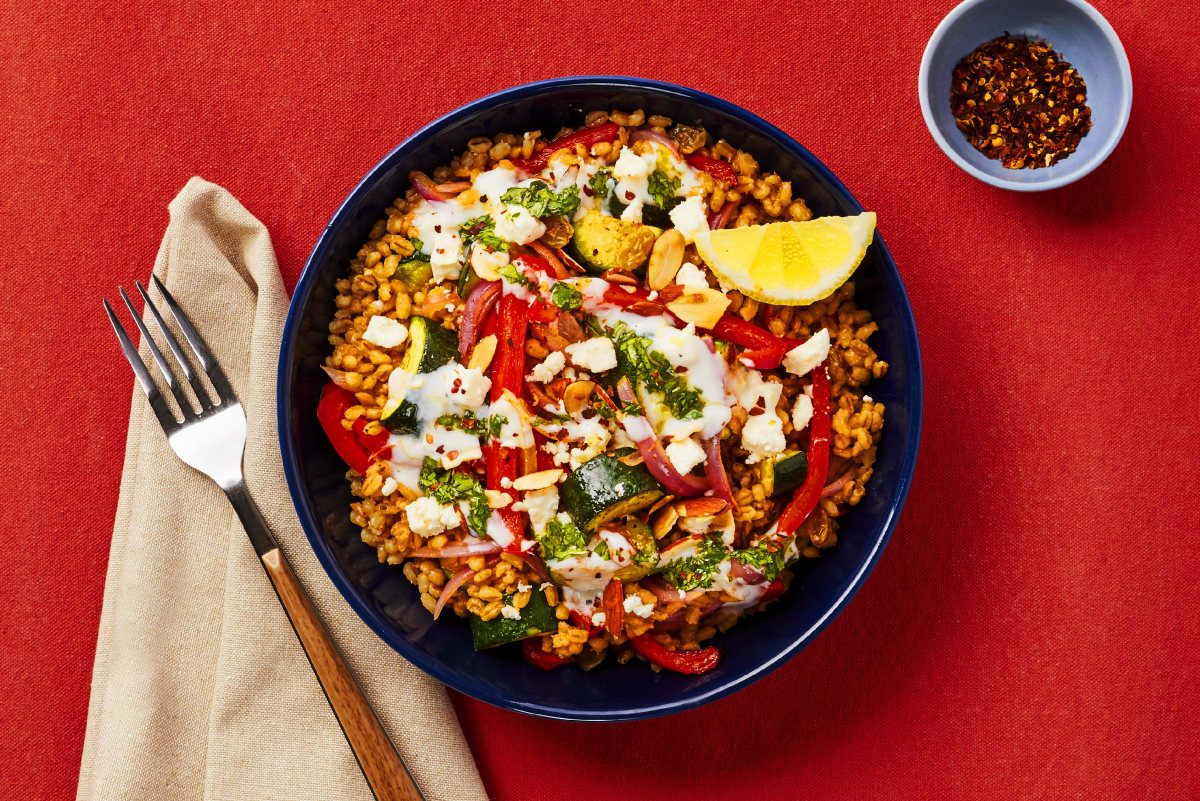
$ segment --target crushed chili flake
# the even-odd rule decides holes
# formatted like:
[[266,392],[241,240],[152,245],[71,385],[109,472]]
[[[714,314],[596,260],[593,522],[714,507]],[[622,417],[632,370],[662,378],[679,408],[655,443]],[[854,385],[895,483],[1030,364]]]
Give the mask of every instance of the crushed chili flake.
[[974,147],[989,158],[1000,160],[1004,167],[1014,169],[1048,167],[1070,155],[1091,128],[1091,111],[1086,102],[1086,84],[1076,69],[1045,41],[1011,36],[1007,33],[982,45],[958,62],[954,70],[950,103],[957,125]]

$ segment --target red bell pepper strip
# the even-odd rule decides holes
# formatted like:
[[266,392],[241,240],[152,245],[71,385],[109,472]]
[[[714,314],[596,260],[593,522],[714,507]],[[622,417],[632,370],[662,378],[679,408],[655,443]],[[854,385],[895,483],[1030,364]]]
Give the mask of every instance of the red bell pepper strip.
[[371,463],[370,452],[356,437],[353,431],[343,428],[342,423],[346,410],[359,403],[353,394],[330,384],[323,391],[317,409],[317,418],[335,450],[348,466],[360,474],[365,474]]
[[605,615],[605,626],[614,638],[620,636],[624,629],[624,610],[623,606],[625,594],[622,582],[618,578],[613,578],[606,587],[602,599],[602,604]]
[[784,591],[784,587],[781,579],[776,577],[767,587],[765,591],[758,601],[760,605],[776,599],[782,595]]
[[384,447],[388,442],[389,436],[385,431],[378,434],[369,434],[365,432],[365,428],[368,421],[365,417],[359,417],[353,422],[352,427],[356,439],[369,453],[373,453]]
[[574,660],[561,657],[553,653],[542,651],[540,645],[541,637],[535,637],[522,640],[522,649],[525,659],[531,664],[544,670],[549,671],[559,666],[570,663]]
[[829,376],[825,365],[821,364],[812,371],[812,390],[813,415],[809,423],[810,441],[807,455],[808,471],[804,481],[795,491],[792,498],[779,519],[776,537],[781,538],[792,536],[816,508],[826,481],[829,464],[831,425],[831,392]]
[[513,160],[514,165],[519,169],[531,174],[536,174],[545,168],[554,153],[564,149],[573,149],[576,144],[581,144],[590,149],[593,145],[603,142],[611,142],[617,137],[619,125],[615,123],[610,123],[592,128],[588,128],[554,139],[541,150],[528,159],[519,159]]
[[712,669],[718,664],[720,657],[720,650],[712,646],[693,651],[671,651],[648,634],[642,634],[629,639],[635,650],[653,664],[678,673],[687,674],[700,674]]
[[589,637],[596,635],[603,631],[602,627],[592,624],[590,617],[586,617],[574,610],[569,610],[569,619],[572,624],[578,628],[586,629]]
[[731,186],[737,186],[738,178],[736,172],[728,162],[697,154],[686,156],[686,162],[695,169],[710,174],[715,178]]
[[[529,309],[529,305],[515,294],[506,294],[501,297],[496,311],[497,347],[492,364],[491,401],[498,401],[507,389],[520,399],[524,373],[524,347]],[[487,488],[503,492],[503,484],[515,480],[519,474],[518,459],[524,455],[516,449],[502,447],[494,439],[486,447]],[[494,510],[514,536],[506,550],[519,553],[525,536],[525,528],[520,514],[510,505]]]

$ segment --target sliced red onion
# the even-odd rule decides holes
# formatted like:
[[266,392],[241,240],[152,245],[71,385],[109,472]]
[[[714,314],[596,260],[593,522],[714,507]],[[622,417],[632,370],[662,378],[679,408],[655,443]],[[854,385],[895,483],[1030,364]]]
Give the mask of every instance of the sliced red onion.
[[472,290],[465,301],[460,324],[458,345],[461,358],[466,362],[487,314],[495,303],[501,292],[501,281],[480,281]]
[[544,582],[550,581],[549,573],[542,559],[539,555],[530,553],[519,554],[528,568],[540,579]]
[[408,552],[406,556],[421,558],[455,558],[499,553],[503,550],[500,545],[493,541],[483,541],[469,542],[463,541],[448,544],[440,548],[422,547]]
[[[708,480],[679,473],[670,462],[661,443],[646,418],[642,415],[625,414],[621,421],[627,433],[635,442],[647,468],[671,494],[683,497],[693,497],[703,494],[709,487]],[[637,399],[627,378],[622,378],[618,385],[618,394],[624,403],[636,403]]]
[[[657,633],[669,633],[680,629],[686,622],[686,608],[680,610],[655,624],[651,631]],[[702,609],[700,617],[703,618],[713,613],[723,606],[725,602],[717,600],[709,604]]]
[[445,195],[456,195],[471,188],[471,183],[467,182],[449,182],[439,184],[434,187],[435,191]]
[[728,480],[728,475],[724,467],[720,444],[721,435],[719,433],[711,437],[703,439],[702,442],[706,456],[704,469],[714,494],[728,503],[731,508],[737,508]]
[[708,216],[708,222],[710,230],[718,230],[724,228],[733,209],[733,204],[727,202],[722,207],[720,211],[710,213]]
[[660,601],[664,603],[671,603],[688,602],[706,591],[701,589],[682,592],[664,582],[660,575],[655,575],[639,583],[641,587],[651,592]]
[[676,159],[683,160],[682,156],[675,141],[665,134],[650,130],[642,129],[634,132],[630,137],[630,141],[639,141],[643,140],[656,142],[667,148],[673,155]]
[[437,187],[429,177],[425,173],[418,171],[414,171],[410,173],[410,183],[415,190],[426,200],[432,203],[441,203],[450,200],[450,198],[438,191]]
[[322,365],[322,369],[329,377],[334,385],[342,389],[352,392],[357,392],[361,387],[357,388],[350,385],[347,379],[350,374],[349,372],[338,370]]
[[447,581],[437,601],[432,614],[434,620],[437,620],[444,606],[457,589],[468,581],[475,575],[476,571],[468,567],[464,567]]
[[841,477],[832,483],[825,486],[820,497],[824,498],[832,496],[839,492],[853,477],[857,471],[857,468],[851,468]]
[[756,568],[750,565],[744,564],[736,559],[732,559],[731,564],[730,575],[736,579],[741,579],[746,585],[754,585],[762,583],[766,577]]

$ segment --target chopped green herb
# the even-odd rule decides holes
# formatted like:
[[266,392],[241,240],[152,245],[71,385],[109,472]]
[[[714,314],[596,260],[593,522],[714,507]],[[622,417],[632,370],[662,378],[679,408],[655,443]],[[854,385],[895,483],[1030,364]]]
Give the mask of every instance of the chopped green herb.
[[438,425],[449,430],[459,430],[479,436],[481,440],[486,440],[489,435],[494,438],[498,438],[500,428],[508,421],[504,415],[495,415],[485,418],[480,418],[472,410],[467,410],[461,415],[452,413],[439,416],[436,421]]
[[676,419],[685,420],[699,419],[703,414],[704,405],[698,391],[691,389],[685,378],[677,373],[666,357],[650,348],[651,340],[640,336],[623,322],[618,321],[612,329],[606,330],[601,327],[602,333],[613,341],[616,352],[619,370],[636,383],[640,382],[647,391],[661,393],[664,399],[664,403]]
[[718,536],[709,536],[699,542],[695,555],[671,561],[663,568],[662,575],[667,582],[682,592],[710,587],[717,567],[728,555]]
[[466,473],[442,470],[434,459],[425,457],[418,481],[420,489],[439,503],[445,505],[463,500],[467,501],[469,510],[466,516],[471,529],[482,538],[486,535],[487,521],[491,513],[489,502],[480,482]]
[[609,547],[606,541],[602,540],[593,551],[604,560],[608,560],[610,557]]
[[463,251],[466,252],[473,243],[477,242],[493,251],[507,251],[510,244],[495,234],[495,220],[489,215],[483,215],[467,221],[460,226],[460,235]]
[[521,271],[511,264],[508,264],[501,267],[498,271],[502,278],[510,283],[521,286],[528,286],[531,282]]
[[534,416],[530,424],[535,427],[540,427],[550,425],[567,423],[573,419],[569,414],[558,414],[548,413],[544,416]]
[[733,557],[743,564],[753,567],[763,574],[767,581],[773,581],[786,565],[786,553],[790,540],[772,549],[770,541],[764,540],[755,545],[746,549],[734,550]]
[[563,522],[556,517],[550,519],[547,523],[544,532],[539,538],[543,559],[550,559],[559,560],[575,556],[581,556],[587,553],[587,543],[582,532],[571,522]]
[[579,187],[572,185],[558,192],[553,191],[544,181],[536,180],[526,187],[514,187],[508,190],[500,198],[505,203],[522,206],[533,216],[538,218],[554,215],[572,215],[580,204]]
[[551,301],[562,310],[567,311],[575,310],[580,308],[582,304],[582,293],[572,285],[558,281],[554,286],[551,292]]
[[681,178],[674,176],[670,176],[662,170],[656,169],[648,176],[648,192],[655,200],[657,205],[668,212],[683,200],[675,195],[681,186]]
[[594,174],[589,183],[590,187],[593,191],[594,195],[597,199],[602,201],[609,193],[608,183],[613,178],[613,172],[611,168],[602,168]]

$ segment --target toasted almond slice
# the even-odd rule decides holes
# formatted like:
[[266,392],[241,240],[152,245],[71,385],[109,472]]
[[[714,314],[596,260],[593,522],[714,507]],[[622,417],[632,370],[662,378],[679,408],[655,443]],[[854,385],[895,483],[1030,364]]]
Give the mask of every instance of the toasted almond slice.
[[661,540],[673,527],[680,516],[672,504],[663,507],[650,515],[649,520],[652,532],[656,540]]
[[650,515],[673,502],[676,498],[676,496],[669,494],[664,495],[647,510],[646,514]]
[[476,369],[482,372],[486,371],[494,356],[497,346],[497,337],[492,333],[475,343],[467,367]]
[[524,475],[514,480],[512,485],[514,489],[525,491],[543,489],[555,485],[564,472],[561,468],[553,468]]
[[632,467],[642,464],[645,461],[639,451],[634,451],[618,458],[618,460],[622,463]]
[[685,245],[685,239],[682,233],[676,229],[668,229],[657,238],[650,255],[647,271],[647,283],[651,290],[659,290],[667,286],[674,278],[682,264]]
[[513,502],[513,498],[509,493],[497,490],[485,489],[484,491],[487,498],[490,508],[502,508],[508,506]]
[[676,300],[666,304],[668,309],[685,322],[690,322],[701,328],[711,328],[720,320],[730,302],[724,294],[712,288],[696,289],[688,290]]
[[718,514],[728,508],[725,500],[717,497],[707,496],[708,497],[691,498],[675,502],[673,506],[680,516],[689,518],[708,517]]
[[574,381],[566,386],[562,394],[565,411],[571,415],[577,414],[587,403],[595,388],[595,382],[588,380]]

